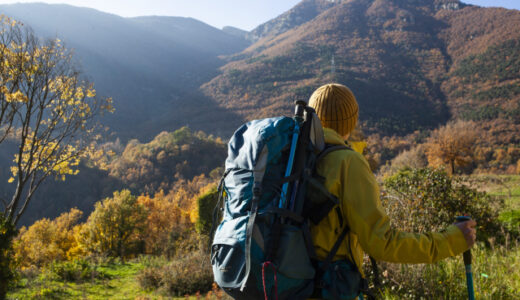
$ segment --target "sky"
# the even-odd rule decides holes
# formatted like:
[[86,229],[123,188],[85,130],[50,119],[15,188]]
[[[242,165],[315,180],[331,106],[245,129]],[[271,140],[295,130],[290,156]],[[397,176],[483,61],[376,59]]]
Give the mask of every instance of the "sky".
[[[21,2],[42,2],[55,4],[62,3],[83,7],[88,7],[126,17],[130,17],[148,15],[191,17],[218,28],[226,26],[232,26],[249,31],[261,24],[281,14],[296,5],[301,0],[45,0],[41,1],[29,0],[17,0],[13,1],[5,0],[0,0],[0,4],[5,4]],[[492,6],[504,7],[512,9],[520,9],[520,0],[461,0],[466,3],[489,7]]]

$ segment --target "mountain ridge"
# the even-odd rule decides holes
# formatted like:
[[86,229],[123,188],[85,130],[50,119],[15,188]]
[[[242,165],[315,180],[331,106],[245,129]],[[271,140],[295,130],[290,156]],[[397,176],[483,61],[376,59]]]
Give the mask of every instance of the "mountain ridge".
[[104,118],[103,122],[111,128],[117,136],[125,140],[137,137],[144,140],[164,130],[174,130],[188,124],[196,129],[205,129],[210,132],[222,134],[222,127],[227,132],[239,124],[228,125],[226,121],[212,120],[221,123],[217,126],[208,126],[206,118],[215,112],[233,120],[237,118],[216,107],[214,103],[198,91],[198,86],[218,73],[218,68],[225,63],[219,56],[239,51],[249,45],[245,39],[230,35],[209,25],[189,18],[159,17],[125,18],[87,8],[79,8],[67,5],[41,4],[22,4],[0,5],[0,10],[5,14],[33,27],[38,36],[53,38],[59,37],[69,47],[74,49],[76,58],[86,75],[92,79],[100,95],[113,97],[116,112]]
[[[223,106],[248,119],[258,118],[290,111],[294,98],[308,97],[315,87],[335,80],[344,83],[353,89],[361,106],[361,123],[368,133],[405,134],[416,130],[431,129],[443,124],[450,119],[468,116],[456,107],[460,101],[447,88],[455,80],[456,70],[461,62],[471,54],[481,54],[494,45],[520,38],[519,22],[520,12],[515,10],[484,8],[465,4],[457,0],[433,1],[426,4],[417,0],[349,0],[341,1],[310,20],[273,37],[260,39],[241,53],[234,56],[229,63],[221,68],[223,73],[202,86],[203,90]],[[513,81],[517,83],[520,76],[516,76]],[[503,100],[498,104],[505,105]]]

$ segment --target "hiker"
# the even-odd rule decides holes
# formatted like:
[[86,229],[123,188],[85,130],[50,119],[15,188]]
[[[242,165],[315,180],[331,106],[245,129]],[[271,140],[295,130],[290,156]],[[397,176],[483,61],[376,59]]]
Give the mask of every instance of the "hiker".
[[[379,187],[369,165],[363,156],[355,151],[335,151],[324,157],[317,165],[317,173],[325,178],[325,187],[340,200],[339,213],[332,211],[317,225],[311,227],[312,240],[316,248],[317,257],[323,261],[337,239],[343,222],[347,222],[350,229],[348,236],[343,241],[335,256],[334,260],[346,259],[355,263],[362,273],[363,251],[377,260],[398,263],[432,263],[468,250],[476,241],[476,222],[472,220],[449,226],[445,231],[436,233],[432,232],[420,234],[401,231],[391,228],[390,221],[381,204]],[[339,84],[328,84],[318,88],[311,96],[308,105],[314,108],[324,128],[325,142],[328,144],[343,145],[356,125],[358,117],[358,105],[354,95],[346,86]]]

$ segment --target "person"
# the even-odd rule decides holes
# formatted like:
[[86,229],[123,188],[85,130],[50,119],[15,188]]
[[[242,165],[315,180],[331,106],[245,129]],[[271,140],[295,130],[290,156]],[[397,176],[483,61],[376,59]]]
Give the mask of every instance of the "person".
[[[355,264],[362,274],[363,253],[366,253],[377,260],[398,263],[433,263],[448,257],[457,255],[467,250],[476,242],[476,222],[472,220],[450,226],[441,232],[420,233],[403,232],[391,227],[389,218],[382,206],[380,199],[380,191],[374,175],[363,155],[355,151],[335,151],[326,155],[317,165],[317,173],[325,178],[325,187],[339,199],[340,214],[332,211],[317,225],[311,227],[311,234],[318,259],[323,260],[334,245],[341,230],[341,222],[345,219],[351,230],[343,241],[333,260],[347,259]],[[318,88],[310,97],[308,105],[314,108],[324,128],[325,143],[335,145],[345,145],[345,141],[356,126],[358,118],[358,103],[350,89],[340,84],[327,84]]]

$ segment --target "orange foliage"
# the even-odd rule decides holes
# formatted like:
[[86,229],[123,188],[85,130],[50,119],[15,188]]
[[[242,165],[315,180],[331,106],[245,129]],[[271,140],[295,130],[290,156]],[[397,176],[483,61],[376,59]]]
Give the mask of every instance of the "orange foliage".
[[426,152],[429,164],[434,167],[438,167],[447,164],[452,174],[455,172],[455,166],[465,166],[472,162],[474,158],[474,146],[478,136],[479,135],[478,130],[473,122],[459,121],[455,122],[451,122],[444,126],[434,131],[433,131],[426,144]]
[[142,237],[145,244],[145,252],[148,254],[164,254],[170,257],[175,253],[174,245],[176,240],[188,229],[192,226],[188,212],[180,208],[172,199],[165,196],[162,190],[152,198],[149,196],[138,196],[138,203],[142,205],[146,208],[147,212],[146,228]]

